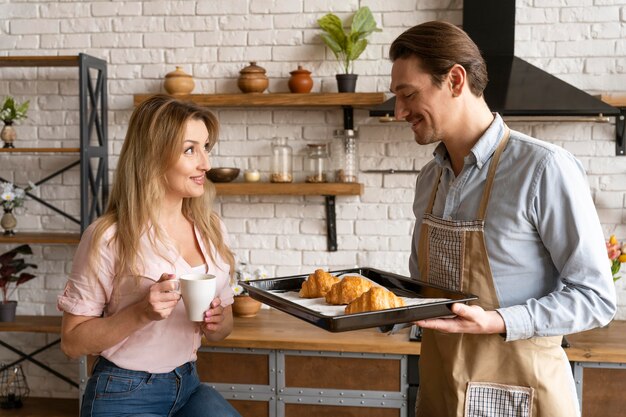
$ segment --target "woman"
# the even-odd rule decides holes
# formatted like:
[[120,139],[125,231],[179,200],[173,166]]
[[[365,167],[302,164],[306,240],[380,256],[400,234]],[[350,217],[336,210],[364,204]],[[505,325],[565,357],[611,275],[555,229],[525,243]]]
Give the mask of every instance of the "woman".
[[[215,390],[199,382],[195,362],[202,334],[210,341],[223,340],[233,328],[232,309],[233,295],[229,282],[235,259],[225,242],[225,230],[218,216],[210,209],[215,193],[213,185],[206,180],[205,173],[210,169],[209,152],[217,141],[218,124],[214,115],[205,109],[158,94],[150,98],[137,107],[131,117],[125,141],[120,154],[116,176],[106,213],[85,231],[75,255],[72,271],[64,292],[58,299],[58,306],[63,312],[61,349],[69,356],[99,355],[82,400],[81,416],[149,415],[154,416],[235,416],[239,415]],[[214,274],[217,280],[216,296],[201,323],[188,321],[179,295],[176,276],[194,272]]]

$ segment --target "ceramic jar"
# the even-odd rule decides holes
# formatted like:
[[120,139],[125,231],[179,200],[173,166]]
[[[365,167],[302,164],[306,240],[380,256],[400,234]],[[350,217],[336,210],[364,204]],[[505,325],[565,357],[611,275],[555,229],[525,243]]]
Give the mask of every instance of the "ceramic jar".
[[297,69],[290,72],[291,76],[288,83],[289,90],[293,93],[309,93],[313,86],[313,80],[311,77],[311,72],[305,69],[299,65]]
[[240,75],[237,84],[240,90],[244,93],[263,93],[269,84],[269,81],[265,69],[257,65],[255,61],[251,61],[250,65],[240,70]]
[[4,230],[4,236],[14,236],[15,234],[14,228],[17,226],[17,221],[16,217],[12,214],[12,209],[8,209],[4,208],[4,213],[0,219],[0,225]]
[[0,137],[4,143],[4,148],[14,148],[13,142],[17,139],[17,135],[12,123],[6,122],[0,133]]
[[183,71],[182,67],[177,66],[175,71],[166,74],[164,83],[164,87],[167,92],[172,95],[187,95],[191,93],[195,87],[195,83],[191,75],[188,74]]

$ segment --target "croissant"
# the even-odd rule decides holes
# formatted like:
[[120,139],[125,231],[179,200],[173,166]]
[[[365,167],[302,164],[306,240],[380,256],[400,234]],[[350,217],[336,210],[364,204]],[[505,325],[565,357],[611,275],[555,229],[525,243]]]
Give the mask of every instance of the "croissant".
[[339,282],[339,278],[336,277],[321,269],[317,269],[313,274],[309,275],[306,281],[303,282],[299,295],[303,298],[312,298],[323,297],[330,289],[333,284]]
[[334,305],[348,304],[365,292],[369,290],[372,286],[370,281],[361,277],[355,276],[346,276],[341,279],[341,281],[333,285],[325,296],[326,303]]
[[405,305],[403,300],[385,288],[376,286],[364,293],[346,306],[345,313],[349,314],[361,312],[380,310],[401,307]]

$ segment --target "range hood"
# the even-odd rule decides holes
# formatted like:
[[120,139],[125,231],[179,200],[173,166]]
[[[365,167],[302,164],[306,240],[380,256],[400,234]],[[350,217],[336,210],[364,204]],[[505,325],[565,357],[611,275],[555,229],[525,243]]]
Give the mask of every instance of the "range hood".
[[[515,0],[464,0],[463,19],[463,28],[478,46],[486,62],[489,81],[484,93],[485,99],[491,110],[505,116],[590,116],[597,117],[616,116],[620,114],[619,109],[609,105],[587,93],[528,63],[514,55],[515,13]],[[395,97],[370,110],[370,116],[394,116]]]

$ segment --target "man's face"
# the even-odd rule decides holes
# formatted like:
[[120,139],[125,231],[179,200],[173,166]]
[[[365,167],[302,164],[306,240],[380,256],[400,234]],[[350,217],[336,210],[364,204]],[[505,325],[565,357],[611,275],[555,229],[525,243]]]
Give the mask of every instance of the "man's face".
[[449,102],[451,96],[448,89],[439,87],[434,84],[430,75],[421,68],[418,58],[414,57],[394,60],[391,75],[391,91],[396,95],[395,114],[396,119],[404,119],[410,123],[417,143],[423,145],[441,141],[444,137],[444,124],[450,111]]

